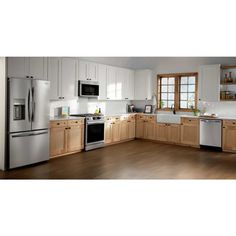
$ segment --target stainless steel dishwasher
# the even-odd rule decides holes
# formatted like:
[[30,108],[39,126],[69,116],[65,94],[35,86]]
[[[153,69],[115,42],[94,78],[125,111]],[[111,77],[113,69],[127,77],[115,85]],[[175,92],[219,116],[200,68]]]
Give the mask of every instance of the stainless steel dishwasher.
[[200,146],[203,147],[214,148],[220,150],[222,150],[222,120],[218,119],[200,119]]

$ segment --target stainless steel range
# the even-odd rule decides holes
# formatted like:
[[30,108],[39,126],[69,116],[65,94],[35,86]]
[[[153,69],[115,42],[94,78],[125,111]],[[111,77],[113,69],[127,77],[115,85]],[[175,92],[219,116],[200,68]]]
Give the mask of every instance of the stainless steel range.
[[104,117],[103,115],[91,114],[73,114],[69,116],[84,117],[85,117],[85,149],[86,151],[98,148],[104,147],[104,125],[105,127]]

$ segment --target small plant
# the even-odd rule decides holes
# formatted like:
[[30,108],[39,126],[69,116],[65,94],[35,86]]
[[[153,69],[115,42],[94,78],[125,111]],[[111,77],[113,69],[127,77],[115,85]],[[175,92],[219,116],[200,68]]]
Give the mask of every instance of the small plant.
[[160,108],[162,109],[164,106],[164,101],[161,100],[160,103]]
[[201,111],[199,109],[195,109],[193,110],[194,116],[199,116]]

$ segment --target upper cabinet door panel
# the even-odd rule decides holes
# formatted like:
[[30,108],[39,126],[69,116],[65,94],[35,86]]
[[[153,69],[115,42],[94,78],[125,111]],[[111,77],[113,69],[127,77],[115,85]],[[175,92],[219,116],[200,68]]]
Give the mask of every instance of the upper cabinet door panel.
[[152,96],[152,90],[151,86],[152,78],[152,71],[148,70],[138,70],[136,71],[135,72],[135,78],[134,82],[135,86],[134,93],[134,99],[137,100],[150,100]]
[[62,97],[66,99],[75,98],[76,96],[76,92],[77,74],[77,60],[73,58],[62,58],[61,61],[61,93]]
[[116,68],[111,66],[107,66],[107,99],[116,99]]
[[129,87],[128,92],[128,96],[129,100],[133,100],[134,98],[134,72],[133,70],[129,70],[129,82],[128,89]]
[[90,63],[89,61],[88,66],[88,76],[89,80],[94,81],[98,81],[98,65],[95,63]]
[[50,82],[50,99],[58,99],[60,95],[59,91],[60,87],[60,58],[49,58],[48,61],[48,79]]
[[31,57],[27,60],[29,60],[29,75],[33,77],[35,79],[40,79],[47,80],[47,58],[43,57]]
[[26,58],[24,57],[8,57],[7,62],[7,71],[8,77],[22,78],[26,78],[26,76],[28,76],[27,66],[26,62]]
[[116,71],[116,99],[120,99],[119,100],[125,99],[125,84],[127,80],[126,71],[125,69],[121,68],[117,68]]
[[213,102],[221,101],[220,100],[220,65],[208,65],[204,66],[201,66],[200,69],[198,84],[198,97],[200,101]]
[[107,67],[108,66],[99,64],[98,67],[98,74],[99,90],[99,97],[98,99],[102,100],[106,100],[107,96]]
[[79,80],[88,80],[88,63],[84,61],[79,61]]

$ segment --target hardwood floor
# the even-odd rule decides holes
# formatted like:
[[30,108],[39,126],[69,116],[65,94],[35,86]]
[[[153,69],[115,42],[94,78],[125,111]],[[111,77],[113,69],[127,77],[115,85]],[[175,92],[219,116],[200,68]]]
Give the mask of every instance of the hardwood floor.
[[5,179],[236,179],[236,154],[217,152],[187,147],[156,143],[148,141],[137,140],[111,146],[104,148],[57,158],[37,165],[6,171],[0,171],[0,178]]

